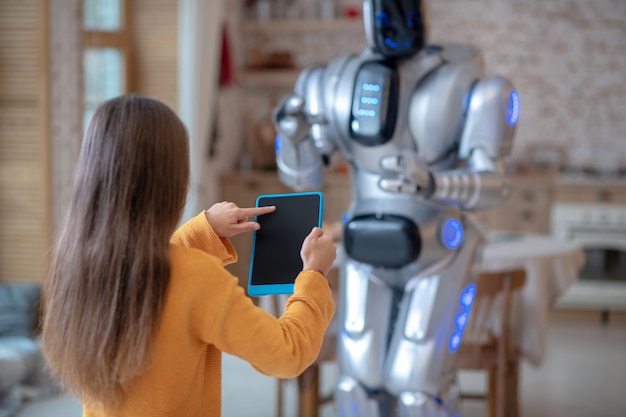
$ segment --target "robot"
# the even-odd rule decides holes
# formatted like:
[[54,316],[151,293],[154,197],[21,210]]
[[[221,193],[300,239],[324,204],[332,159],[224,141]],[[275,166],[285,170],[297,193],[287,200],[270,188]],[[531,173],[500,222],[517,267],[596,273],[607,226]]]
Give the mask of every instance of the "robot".
[[300,74],[293,92],[274,109],[277,169],[282,182],[295,190],[322,188],[325,168],[335,153],[341,153],[349,166],[352,188],[351,202],[343,222],[338,347],[339,379],[334,396],[341,417],[450,417],[458,415],[458,393],[454,360],[475,294],[475,266],[485,236],[467,213],[497,205],[507,197],[510,191],[502,161],[510,153],[519,113],[519,97],[510,81],[500,76],[486,76],[480,51],[467,44],[426,45],[426,14],[420,0],[364,0],[363,17],[368,46],[361,54],[348,54],[331,60],[327,65],[307,68]]

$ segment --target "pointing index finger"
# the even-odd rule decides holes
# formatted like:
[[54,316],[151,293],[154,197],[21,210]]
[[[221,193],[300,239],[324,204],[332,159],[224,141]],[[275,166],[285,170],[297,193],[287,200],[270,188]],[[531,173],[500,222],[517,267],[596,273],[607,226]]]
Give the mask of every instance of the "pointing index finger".
[[276,207],[274,206],[263,206],[265,207],[243,208],[242,207],[241,212],[244,216],[248,217],[251,217],[270,213],[274,211],[275,211]]

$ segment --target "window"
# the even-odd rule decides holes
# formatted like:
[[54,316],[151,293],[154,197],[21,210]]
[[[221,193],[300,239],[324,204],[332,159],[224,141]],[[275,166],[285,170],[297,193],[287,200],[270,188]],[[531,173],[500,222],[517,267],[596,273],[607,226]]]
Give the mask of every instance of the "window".
[[130,78],[130,55],[129,4],[130,0],[83,0],[83,54],[84,88],[84,102],[83,125],[85,129],[99,104],[106,100],[127,92],[131,91]]

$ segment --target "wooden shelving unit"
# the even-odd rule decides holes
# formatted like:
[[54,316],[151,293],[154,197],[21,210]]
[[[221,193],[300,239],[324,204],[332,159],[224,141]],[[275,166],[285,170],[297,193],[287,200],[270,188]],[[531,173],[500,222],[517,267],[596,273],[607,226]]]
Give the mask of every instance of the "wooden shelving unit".
[[[274,152],[271,116],[273,108],[285,97],[291,93],[304,67],[326,62],[331,58],[341,54],[353,44],[344,40],[354,38],[363,39],[363,24],[361,16],[355,18],[339,17],[331,19],[314,18],[257,20],[244,16],[245,11],[241,10],[241,16],[237,24],[239,44],[237,49],[242,53],[236,77],[241,88],[241,105],[232,111],[240,113],[245,129],[246,152],[250,155],[253,168],[262,170],[274,168],[272,161]],[[342,39],[343,43],[336,40]]]
[[278,35],[282,34],[308,32],[327,32],[353,30],[359,31],[363,31],[363,23],[361,17],[356,18],[338,18],[330,20],[318,19],[300,19],[286,20],[282,19],[264,20],[243,20],[241,26],[241,32],[246,35],[262,33],[270,33]]

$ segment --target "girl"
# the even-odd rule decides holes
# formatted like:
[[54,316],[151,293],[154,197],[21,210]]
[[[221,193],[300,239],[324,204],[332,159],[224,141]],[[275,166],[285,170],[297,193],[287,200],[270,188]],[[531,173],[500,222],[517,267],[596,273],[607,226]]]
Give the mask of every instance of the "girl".
[[220,416],[221,406],[221,352],[227,352],[248,361],[263,374],[287,379],[303,372],[315,359],[335,309],[326,275],[336,256],[336,248],[330,236],[314,227],[300,249],[304,268],[296,280],[294,293],[288,300],[284,315],[277,319],[254,305],[224,266],[238,258],[227,237],[259,228],[259,224],[246,218],[271,212],[275,208],[240,208],[232,203],[219,203],[187,222],[174,233],[184,208],[190,176],[188,138],[185,127],[173,111],[155,99],[134,95],[124,95],[104,103],[96,112],[86,132],[77,166],[69,208],[55,245],[44,290],[43,350],[50,369],[84,404],[83,416],[186,416]]

